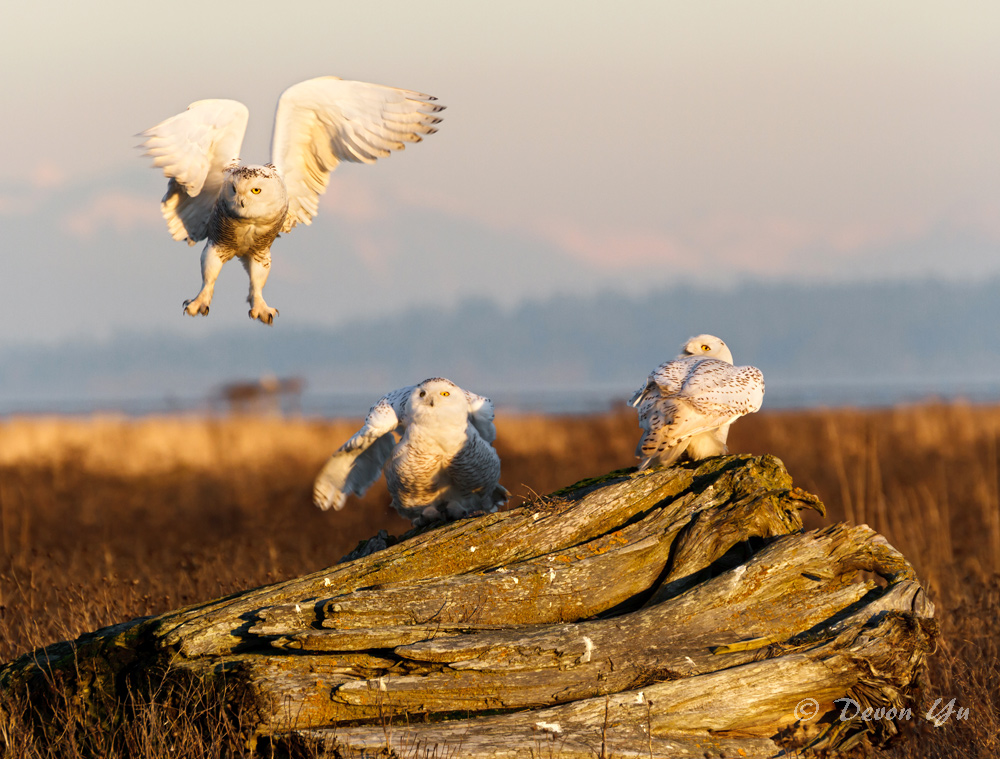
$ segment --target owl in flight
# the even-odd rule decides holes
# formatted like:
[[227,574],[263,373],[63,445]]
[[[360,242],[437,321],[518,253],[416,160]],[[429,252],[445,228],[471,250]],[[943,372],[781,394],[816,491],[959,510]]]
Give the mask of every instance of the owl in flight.
[[688,340],[677,358],[662,364],[650,374],[645,385],[636,392],[629,402],[637,411],[643,433],[636,450],[636,456],[641,459],[639,470],[658,465],[670,465],[683,454],[694,460],[727,453],[726,442],[730,425],[741,416],[758,411],[762,403],[764,392],[763,376],[759,369],[751,366],[734,367],[731,351],[722,340],[710,335],[699,335]]
[[[349,494],[363,495],[384,471],[393,507],[417,526],[440,520],[458,519],[476,512],[494,512],[508,500],[509,492],[499,484],[500,459],[492,444],[496,437],[493,403],[489,399],[461,389],[447,379],[431,378],[415,386],[407,387],[388,393],[372,407],[363,426],[329,460],[315,480],[313,495],[315,504],[321,509],[342,509]],[[397,443],[395,432],[401,436]]]
[[238,158],[250,112],[241,102],[215,99],[196,101],[185,110],[142,133],[143,147],[170,180],[160,208],[174,239],[187,241],[189,245],[208,239],[201,257],[203,285],[197,297],[182,304],[188,315],[208,314],[216,280],[224,263],[238,255],[250,277],[249,317],[270,325],[279,312],[266,304],[262,292],[270,270],[270,247],[276,237],[300,223],[309,224],[318,211],[318,198],[327,186],[330,172],[342,161],[371,163],[435,131],[441,109],[434,97],[411,91],[328,76],[303,81],[286,89],[278,101],[271,146],[271,164],[245,165]]

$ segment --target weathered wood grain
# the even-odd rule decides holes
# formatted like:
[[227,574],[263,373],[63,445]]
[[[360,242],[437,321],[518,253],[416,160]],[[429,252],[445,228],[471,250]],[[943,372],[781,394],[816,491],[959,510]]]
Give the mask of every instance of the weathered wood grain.
[[[159,683],[148,694],[169,692],[172,684],[206,693],[238,693],[255,742],[286,753],[308,745],[331,756],[367,756],[391,748],[397,755],[526,756],[768,756],[812,746],[832,750],[863,738],[877,744],[894,734],[894,724],[837,723],[836,698],[901,707],[911,704],[918,674],[935,635],[932,607],[906,559],[867,526],[836,525],[803,533],[800,510],[824,510],[817,498],[796,488],[777,458],[734,456],[639,472],[616,472],[509,511],[413,532],[397,541],[383,535],[358,549],[356,557],[313,574],[92,634],[22,658],[0,670],[0,689],[35,694],[68,687],[104,720],[120,714],[140,683]],[[814,698],[818,714],[801,720],[796,705]]]

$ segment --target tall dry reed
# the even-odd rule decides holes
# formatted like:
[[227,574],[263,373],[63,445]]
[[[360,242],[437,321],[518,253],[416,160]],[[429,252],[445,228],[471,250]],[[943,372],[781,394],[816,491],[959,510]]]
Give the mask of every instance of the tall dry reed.
[[[103,626],[318,569],[332,563],[379,528],[399,534],[409,526],[390,510],[382,484],[340,512],[321,513],[310,504],[311,481],[327,456],[357,428],[357,421],[174,418],[133,420],[107,417],[90,419],[12,419],[0,425],[0,660]],[[730,446],[734,452],[771,453],[782,459],[799,485],[821,496],[829,509],[825,521],[867,522],[910,558],[937,607],[943,638],[928,672],[927,701],[955,699],[970,715],[937,728],[926,719],[914,724],[911,739],[889,753],[899,757],[1000,756],[1000,668],[996,631],[1000,625],[1000,409],[956,404],[920,406],[879,411],[829,410],[760,413],[740,421],[731,431]],[[615,414],[579,417],[499,417],[497,446],[503,462],[503,482],[519,500],[632,464],[638,431],[633,414]]]

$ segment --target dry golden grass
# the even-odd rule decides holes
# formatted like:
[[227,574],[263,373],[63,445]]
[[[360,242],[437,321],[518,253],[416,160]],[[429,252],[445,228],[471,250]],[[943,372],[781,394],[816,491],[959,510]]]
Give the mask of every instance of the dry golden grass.
[[[398,534],[409,526],[388,508],[384,485],[337,513],[321,513],[310,504],[311,480],[329,454],[357,427],[357,422],[244,418],[222,419],[176,418],[139,420],[97,419],[13,419],[0,425],[0,662],[37,647],[113,623],[311,571],[330,564],[381,527]],[[953,717],[941,728],[914,719],[911,739],[883,755],[903,757],[1000,756],[1000,660],[996,631],[1000,625],[1000,408],[938,405],[880,411],[828,410],[761,413],[737,423],[729,439],[733,451],[775,454],[784,461],[798,484],[824,499],[831,521],[867,522],[911,559],[937,606],[943,641],[927,672],[927,707],[938,697],[969,709],[968,719]],[[635,463],[631,455],[638,433],[634,415],[623,413],[584,417],[501,417],[498,426],[505,485],[520,499]],[[188,737],[172,751],[156,749],[155,756],[185,756],[198,740]],[[23,753],[34,756],[73,754],[45,751],[22,744]],[[217,755],[207,744],[191,755]]]

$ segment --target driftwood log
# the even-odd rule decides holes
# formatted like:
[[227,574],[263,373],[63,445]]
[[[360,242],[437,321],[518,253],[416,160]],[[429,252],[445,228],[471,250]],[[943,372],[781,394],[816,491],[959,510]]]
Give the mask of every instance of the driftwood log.
[[[869,527],[839,524],[804,533],[799,511],[824,509],[817,498],[794,487],[780,460],[733,455],[656,470],[615,472],[508,511],[418,531],[397,541],[381,533],[336,565],[307,576],[103,630],[23,656],[0,670],[0,690],[30,698],[37,731],[57,730],[44,706],[57,690],[102,726],[124,719],[137,698],[166,698],[171,691],[238,704],[246,741],[280,755],[308,751],[331,756],[769,757],[795,750],[837,751],[862,741],[878,746],[896,734],[900,720],[863,718],[863,709],[914,709],[920,673],[935,636],[933,609],[907,560]],[[860,706],[842,720],[845,697]]]

